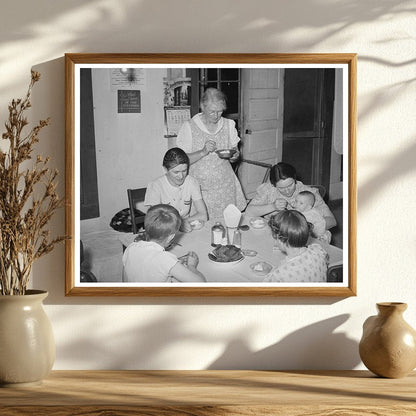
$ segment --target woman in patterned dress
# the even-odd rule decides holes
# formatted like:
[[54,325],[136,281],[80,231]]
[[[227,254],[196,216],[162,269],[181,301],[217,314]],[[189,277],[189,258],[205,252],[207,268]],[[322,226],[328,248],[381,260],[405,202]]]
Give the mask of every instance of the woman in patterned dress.
[[[221,117],[226,107],[226,98],[222,92],[214,88],[209,88],[204,92],[200,103],[201,113],[196,114],[192,119],[184,123],[178,134],[177,141],[177,146],[183,149],[188,154],[190,161],[190,175],[197,179],[201,187],[202,195],[207,207],[210,219],[222,217],[224,208],[230,204],[234,204],[242,211],[246,206],[246,200],[239,181],[232,168],[230,162],[236,161],[239,157],[237,146],[239,140],[234,121]],[[230,160],[222,159],[216,154],[215,149],[236,149],[234,156]]]
[[271,217],[269,223],[273,236],[277,241],[277,247],[285,254],[285,258],[278,267],[272,270],[265,278],[263,282],[291,282],[295,283],[304,282],[326,282],[329,256],[326,251],[322,248],[320,244],[313,243],[308,245],[310,233],[309,225],[303,214],[295,210],[285,210],[278,213]]

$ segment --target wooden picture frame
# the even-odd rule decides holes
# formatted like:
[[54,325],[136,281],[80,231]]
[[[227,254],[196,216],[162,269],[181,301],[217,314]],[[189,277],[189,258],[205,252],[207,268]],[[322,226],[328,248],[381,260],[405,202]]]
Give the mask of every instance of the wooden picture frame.
[[[66,242],[66,268],[65,295],[70,296],[251,296],[271,297],[282,296],[347,297],[356,295],[356,72],[356,54],[351,53],[317,54],[91,54],[76,54],[70,53],[65,55],[66,149],[65,185],[66,209],[66,234],[71,237]],[[329,283],[299,283],[273,284],[236,282],[232,283],[211,282],[195,284],[177,283],[165,283],[161,284],[139,283],[134,285],[117,280],[112,281],[82,282],[80,277],[82,252],[81,229],[86,224],[101,219],[98,210],[90,215],[97,219],[81,220],[80,213],[81,188],[80,159],[80,130],[81,102],[80,74],[89,70],[115,68],[139,68],[140,78],[132,89],[141,91],[141,113],[118,115],[121,125],[132,123],[132,117],[145,117],[154,114],[154,102],[150,103],[153,73],[151,69],[158,68],[166,72],[179,67],[187,68],[238,68],[240,73],[245,74],[264,69],[266,75],[276,69],[279,74],[287,72],[291,69],[333,69],[338,76],[338,86],[340,94],[333,102],[338,102],[338,126],[343,150],[341,157],[341,188],[343,215],[342,225],[344,234],[342,257],[343,278],[341,282]],[[160,122],[160,137],[164,140],[164,109],[163,99],[157,98],[160,109],[155,116]],[[94,91],[89,111],[94,112],[103,95]],[[118,184],[114,189],[127,189],[131,184],[124,183],[122,175],[113,181]],[[265,98],[275,100],[274,94],[266,92]],[[118,144],[123,147],[122,134],[117,135]],[[98,170],[98,181],[107,182],[107,176],[101,178]],[[161,150],[159,165],[167,148]],[[228,272],[224,269],[216,272],[225,276]],[[244,100],[240,97],[238,105],[244,107]],[[241,135],[250,134],[252,130],[246,129]],[[127,199],[118,208],[127,207]],[[93,152],[98,154],[103,150],[99,148]],[[99,138],[108,142],[111,137]],[[108,78],[108,92],[112,84]],[[154,142],[147,142],[146,146],[153,146]],[[116,162],[121,158],[117,152]],[[334,117],[332,127],[337,123]],[[207,253],[199,253],[200,258]],[[107,162],[107,171],[111,168]],[[242,76],[241,85],[245,82]]]

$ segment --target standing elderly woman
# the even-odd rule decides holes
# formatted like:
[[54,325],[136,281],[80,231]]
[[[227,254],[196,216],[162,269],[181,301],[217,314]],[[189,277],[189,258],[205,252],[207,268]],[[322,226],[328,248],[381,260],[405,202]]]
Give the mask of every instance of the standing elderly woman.
[[[185,122],[178,133],[177,146],[183,149],[188,154],[191,166],[190,173],[200,184],[203,198],[207,206],[210,219],[222,217],[224,208],[230,204],[234,204],[242,211],[246,205],[246,200],[239,182],[230,164],[238,159],[239,155],[237,148],[239,140],[234,121],[221,117],[226,107],[226,96],[216,88],[208,88],[202,96],[200,104],[201,112],[197,114],[189,121]],[[237,151],[230,160],[222,159],[214,152],[221,149],[234,149]]]
[[270,182],[263,183],[257,188],[255,197],[251,201],[246,210],[246,214],[250,216],[262,216],[275,211],[281,211],[287,209],[296,209],[296,199],[299,193],[303,191],[309,191],[313,193],[315,197],[315,202],[313,207],[325,218],[326,230],[336,226],[336,220],[333,214],[320,195],[317,189],[304,184],[296,178],[296,170],[291,164],[280,162],[271,167],[270,176]]
[[166,174],[149,183],[146,191],[144,204],[146,208],[159,204],[167,204],[172,206],[177,209],[182,219],[181,231],[187,232],[192,231],[191,221],[196,220],[207,221],[207,211],[206,206],[202,198],[200,187],[196,179],[188,175],[189,167],[189,159],[186,153],[180,148],[171,148],[165,153],[162,164],[166,171]]

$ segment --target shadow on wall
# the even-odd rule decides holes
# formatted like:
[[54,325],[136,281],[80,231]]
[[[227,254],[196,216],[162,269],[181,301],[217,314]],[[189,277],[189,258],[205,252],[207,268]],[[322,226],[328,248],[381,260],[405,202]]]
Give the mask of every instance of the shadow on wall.
[[[392,182],[396,182],[416,169],[415,161],[416,159],[416,137],[407,141],[413,144],[403,149],[382,162],[378,171],[373,174],[374,175],[359,187],[359,199],[360,207],[365,207],[389,186]],[[375,65],[384,65],[390,68],[395,68],[408,67],[410,78],[397,83],[389,85],[389,88],[382,87],[371,93],[371,98],[366,105],[361,107],[358,117],[357,124],[360,125],[365,123],[373,117],[375,111],[380,111],[392,104],[392,96],[396,101],[403,95],[409,93],[409,88],[414,88],[416,81],[415,73],[413,69],[416,62],[416,59],[412,59],[402,62],[395,62],[370,56],[366,56],[358,55],[359,63],[368,62]],[[411,136],[414,132],[410,129],[409,132]]]
[[[136,323],[143,319],[139,312],[128,307],[123,307],[114,313],[96,313],[87,308],[85,310],[82,306],[76,310],[71,309],[71,313],[61,310],[56,313],[55,318],[59,324],[59,328],[64,332],[55,334],[59,361],[64,367],[76,362],[80,369],[115,369],[119,370],[167,368],[175,364],[175,353],[171,352],[187,343],[198,342],[199,345],[208,345],[213,342],[212,336],[202,331],[190,329],[183,321],[171,313],[163,314],[154,318],[146,317],[146,321],[142,326],[139,322],[134,328],[130,323],[132,313],[136,315]],[[70,342],[64,341],[70,333]],[[124,313],[127,319],[120,318]],[[195,357],[195,363],[201,357]],[[84,319],[80,317],[85,313]]]
[[[65,52],[108,52],[129,53],[133,50],[144,52],[202,52],[259,51],[259,38],[268,49],[284,52],[306,52],[319,47],[320,43],[339,35],[341,40],[349,28],[401,14],[414,12],[411,0],[380,0],[376,2],[360,1],[338,2],[337,7],[330,7],[325,1],[309,0],[306,12],[298,13],[306,8],[303,0],[284,1],[262,0],[262,8],[255,2],[247,2],[236,11],[234,3],[215,0],[208,2],[190,2],[186,0],[179,0],[168,11],[164,0],[148,2],[129,0],[122,2],[113,2],[106,0],[72,0],[68,2],[52,2],[48,0],[38,0],[35,7],[21,7],[19,2],[10,2],[0,16],[0,65],[5,73],[6,84],[0,83],[0,97],[13,86],[18,86],[22,69],[39,62],[39,57],[59,57]],[[183,19],[184,10],[191,16],[207,16],[202,25],[200,19]],[[181,32],[171,24],[179,21],[183,23]],[[222,32],[227,35],[215,37],[211,34]],[[302,36],[292,36],[301,31],[308,35]],[[16,72],[16,62],[20,62],[19,67]],[[196,32],[199,36],[188,36]]]
[[[51,116],[52,124],[42,132],[38,148],[39,152],[51,156],[51,165],[55,167],[60,171],[58,191],[60,195],[64,195],[65,151],[65,113],[64,58],[62,57],[32,67],[42,74],[41,82],[36,85],[32,97],[32,113],[33,121]],[[388,156],[371,178],[359,186],[359,201],[360,207],[366,207],[393,181],[399,180],[415,169],[416,142],[396,154]],[[57,247],[52,254],[34,263],[33,272],[36,281],[34,286],[44,288],[50,292],[50,297],[45,303],[91,303],[85,300],[64,298],[65,257],[63,247]],[[64,209],[61,209],[51,221],[51,229],[56,231],[58,235],[63,234],[65,221]],[[391,104],[390,90],[383,89],[375,93],[375,101],[384,106]],[[359,121],[370,117],[377,107],[374,103],[360,111]],[[416,79],[409,79],[395,85],[397,94],[403,94],[410,84],[414,83]],[[394,67],[399,64],[383,62],[387,65]],[[364,60],[370,62],[374,60],[367,55]],[[51,269],[55,272],[51,280]],[[157,304],[157,300],[149,303]],[[170,303],[165,300],[161,304]],[[410,61],[402,64],[408,65]],[[376,58],[374,63],[378,63]],[[390,172],[386,176],[385,172]],[[380,177],[385,178],[380,181]],[[59,275],[59,279],[54,278]]]
[[213,370],[232,369],[256,369],[260,370],[273,369],[279,370],[298,369],[308,370],[345,369],[351,369],[360,363],[357,342],[349,338],[343,333],[335,333],[336,328],[344,323],[349,318],[349,314],[343,314],[310,325],[291,333],[275,344],[258,351],[252,351],[245,339],[236,339],[230,342],[220,357],[213,362],[207,369]]
[[[62,57],[33,67],[32,69],[41,73],[41,79],[33,89],[31,101],[32,105],[30,118],[33,122],[50,117],[52,123],[41,132],[34,155],[38,154],[50,157],[49,165],[52,170],[57,169],[59,173],[57,180],[58,184],[57,189],[58,193],[61,197],[65,197],[65,95],[64,58]],[[32,268],[33,287],[40,287],[52,294],[59,294],[62,299],[64,295],[65,269],[65,251],[65,242],[57,245],[51,253],[35,261]],[[55,214],[46,228],[51,231],[51,237],[65,234],[65,208],[61,207]],[[27,78],[31,77],[29,72]]]
[[[231,369],[284,370],[323,370],[352,369],[360,363],[357,342],[349,338],[343,332],[335,333],[336,329],[349,319],[350,314],[342,314],[310,325],[295,331],[278,342],[266,348],[256,351],[251,350],[248,345],[251,331],[248,327],[242,328],[246,335],[228,342],[224,339],[219,339],[209,332],[189,327],[184,320],[170,314],[163,314],[153,319],[146,319],[145,323],[132,328],[128,321],[119,320],[121,315],[130,313],[127,308],[123,308],[113,315],[107,314],[107,319],[99,313],[91,313],[83,319],[76,319],[83,314],[83,307],[70,313],[58,310],[55,317],[60,324],[59,329],[66,332],[56,334],[57,346],[61,367],[75,362],[81,369],[139,369],[143,370],[159,368],[193,368],[195,364],[201,367],[201,353],[210,357],[214,355],[210,346],[219,344],[226,345],[223,353],[204,369],[212,370]],[[184,348],[194,351],[185,357],[181,355]],[[65,342],[67,332],[73,334],[70,342]],[[101,326],[103,318],[106,322],[106,327]],[[178,359],[183,361],[175,361],[176,353]],[[111,328],[112,336],[108,335]]]
[[[170,10],[169,21],[182,21],[183,4],[190,13],[210,16],[210,25],[201,25],[198,19],[188,19],[182,33],[176,32],[170,37],[166,37],[166,31],[159,30],[155,22],[166,20],[166,6],[161,0],[150,3],[130,1],[115,5],[111,1],[93,0],[87,4],[81,0],[64,3],[41,0],[37,7],[19,8],[18,4],[10,3],[2,17],[0,52],[12,42],[16,47],[7,49],[9,54],[1,55],[0,62],[6,66],[20,61],[19,68],[27,68],[27,79],[13,81],[15,70],[10,69],[10,76],[5,84],[0,83],[0,94],[6,90],[8,94],[16,85],[27,84],[30,66],[42,73],[42,79],[33,92],[33,120],[51,116],[52,125],[43,131],[39,146],[61,173],[59,191],[63,195],[64,150],[65,146],[64,93],[64,52],[130,52],[137,39],[141,39],[141,52],[210,52],[258,50],[258,38],[264,39],[265,45],[272,44],[275,51],[306,52],[317,49],[322,41],[345,32],[351,26],[376,21],[385,16],[401,15],[415,11],[410,0],[380,0],[376,6],[370,2],[353,1],[330,8],[324,3],[314,0],[309,1],[308,13],[297,13],[298,7],[304,3],[300,0],[289,2],[265,0],[261,9],[254,3],[236,11],[234,5],[215,0],[208,4],[189,4],[179,0],[176,7]],[[35,283],[55,294],[54,303],[79,303],[74,299],[64,298],[64,249],[58,248],[53,253],[34,265],[34,276],[40,276]],[[381,165],[380,172],[384,174],[388,165],[392,167],[387,179],[396,180],[414,169],[415,144]],[[363,183],[359,190],[360,207],[368,205],[384,188],[388,181],[379,181],[380,174],[376,173],[367,183]],[[360,109],[359,122],[368,119],[382,105],[391,105],[391,91],[384,88],[374,94],[374,99],[367,107]],[[402,63],[370,56],[358,56],[359,62],[385,66],[389,68],[410,67],[415,64],[411,57]],[[64,213],[62,209],[52,221],[54,230],[60,235],[64,229]],[[32,47],[37,53],[22,53],[29,43],[33,45],[42,44],[47,54]],[[406,91],[412,79],[395,84],[398,94]],[[312,35],[286,38],[296,27]],[[25,29],[16,37],[14,14],[19,16],[19,25]],[[227,28],[227,37],[212,38],[212,30],[222,32]],[[377,42],[390,44],[400,41],[386,36]],[[60,56],[56,60],[42,61],[42,56]],[[265,10],[279,10],[278,14],[266,14]],[[52,35],[56,33],[66,33],[57,39]],[[187,36],[194,31],[198,33],[198,37]],[[186,42],[181,42],[181,36],[186,36]],[[56,272],[51,279],[51,269]],[[41,10],[48,10],[47,15]]]
[[[358,198],[360,202],[360,206],[364,207],[370,203],[380,193],[393,182],[397,182],[405,176],[416,170],[416,137],[414,137],[412,145],[403,149],[395,155],[392,156],[381,165],[379,171],[374,173],[372,177],[367,182],[360,186]],[[383,181],[379,179],[383,177]]]
[[[52,162],[60,171],[60,191],[63,196],[64,170],[64,52],[178,52],[228,52],[259,51],[259,39],[262,39],[261,51],[304,52],[332,49],[325,41],[333,36],[332,45],[352,34],[347,31],[372,22],[394,19],[394,15],[415,12],[414,2],[407,0],[369,2],[362,1],[338,2],[336,7],[329,7],[327,2],[309,0],[307,12],[302,1],[264,0],[260,8],[256,2],[248,2],[237,10],[234,3],[215,0],[204,3],[179,0],[166,12],[166,3],[161,0],[113,2],[100,0],[61,2],[39,0],[34,7],[21,7],[21,2],[9,2],[0,18],[0,65],[3,76],[0,82],[0,93],[5,113],[8,100],[25,90],[32,66],[42,74],[42,79],[33,92],[33,120],[52,117],[52,125],[43,131],[39,143],[42,153],[49,154]],[[341,332],[334,332],[351,316],[343,314],[297,329],[274,344],[256,351],[250,347],[250,327],[243,336],[215,339],[208,331],[190,329],[182,315],[174,317],[172,307],[168,314],[155,318],[144,317],[146,323],[132,328],[132,319],[140,321],[147,308],[129,308],[129,305],[167,305],[208,304],[217,305],[256,304],[284,304],[288,305],[331,304],[336,299],[286,299],[138,298],[68,298],[64,297],[65,258],[63,245],[34,264],[33,279],[34,286],[48,290],[50,294],[45,303],[51,306],[59,362],[68,368],[76,366],[87,368],[159,368],[171,366],[176,357],[168,354],[174,348],[193,341],[207,347],[217,342],[225,346],[223,353],[208,365],[210,369],[233,368],[317,368],[321,369],[352,368],[359,363],[358,344]],[[360,186],[359,206],[369,205],[384,189],[385,181],[379,179],[397,180],[415,169],[416,145],[410,145],[395,156],[391,156],[374,171],[374,176]],[[359,110],[359,122],[370,122],[371,116],[383,106],[397,106],[398,97],[384,86],[377,92],[372,92],[368,106]],[[63,209],[52,221],[52,229],[60,234],[64,229],[64,214]],[[387,31],[379,42],[390,43],[390,48],[398,47],[401,40]],[[370,66],[381,63],[378,57],[358,57],[358,61]],[[382,63],[386,76],[399,65],[389,60]],[[183,19],[184,8],[189,15],[210,16],[203,25],[200,19]],[[402,94],[413,80],[405,80],[394,87]],[[398,63],[411,71],[414,60]],[[181,31],[169,24],[182,21]],[[195,357],[193,363],[200,367],[201,357]],[[90,305],[106,305],[92,309]],[[194,355],[201,354],[197,348]]]

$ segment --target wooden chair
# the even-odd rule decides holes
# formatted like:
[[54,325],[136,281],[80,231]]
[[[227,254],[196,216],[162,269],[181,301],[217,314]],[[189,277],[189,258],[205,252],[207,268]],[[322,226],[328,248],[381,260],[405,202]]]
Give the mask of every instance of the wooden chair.
[[[266,169],[265,172],[263,179],[261,183],[265,183],[269,180],[270,172],[272,165],[267,163],[241,158],[239,160],[238,166],[236,170],[236,175],[238,174],[238,170],[243,162],[244,163],[245,163],[261,167]],[[251,200],[252,199],[247,199],[247,207]]]
[[138,188],[134,189],[127,189],[131,221],[132,223],[132,230],[133,234],[137,234],[139,230],[144,224],[145,213],[144,213],[136,208],[136,204],[144,201],[146,190],[146,188]]
[[327,282],[342,282],[343,280],[343,265],[341,264],[339,265],[330,266],[327,271]]
[[262,183],[264,183],[268,180],[270,175],[270,171],[272,167],[272,165],[267,163],[241,158],[240,160],[240,164],[243,163],[251,164],[253,165],[262,167],[266,169],[265,174],[263,178]]

